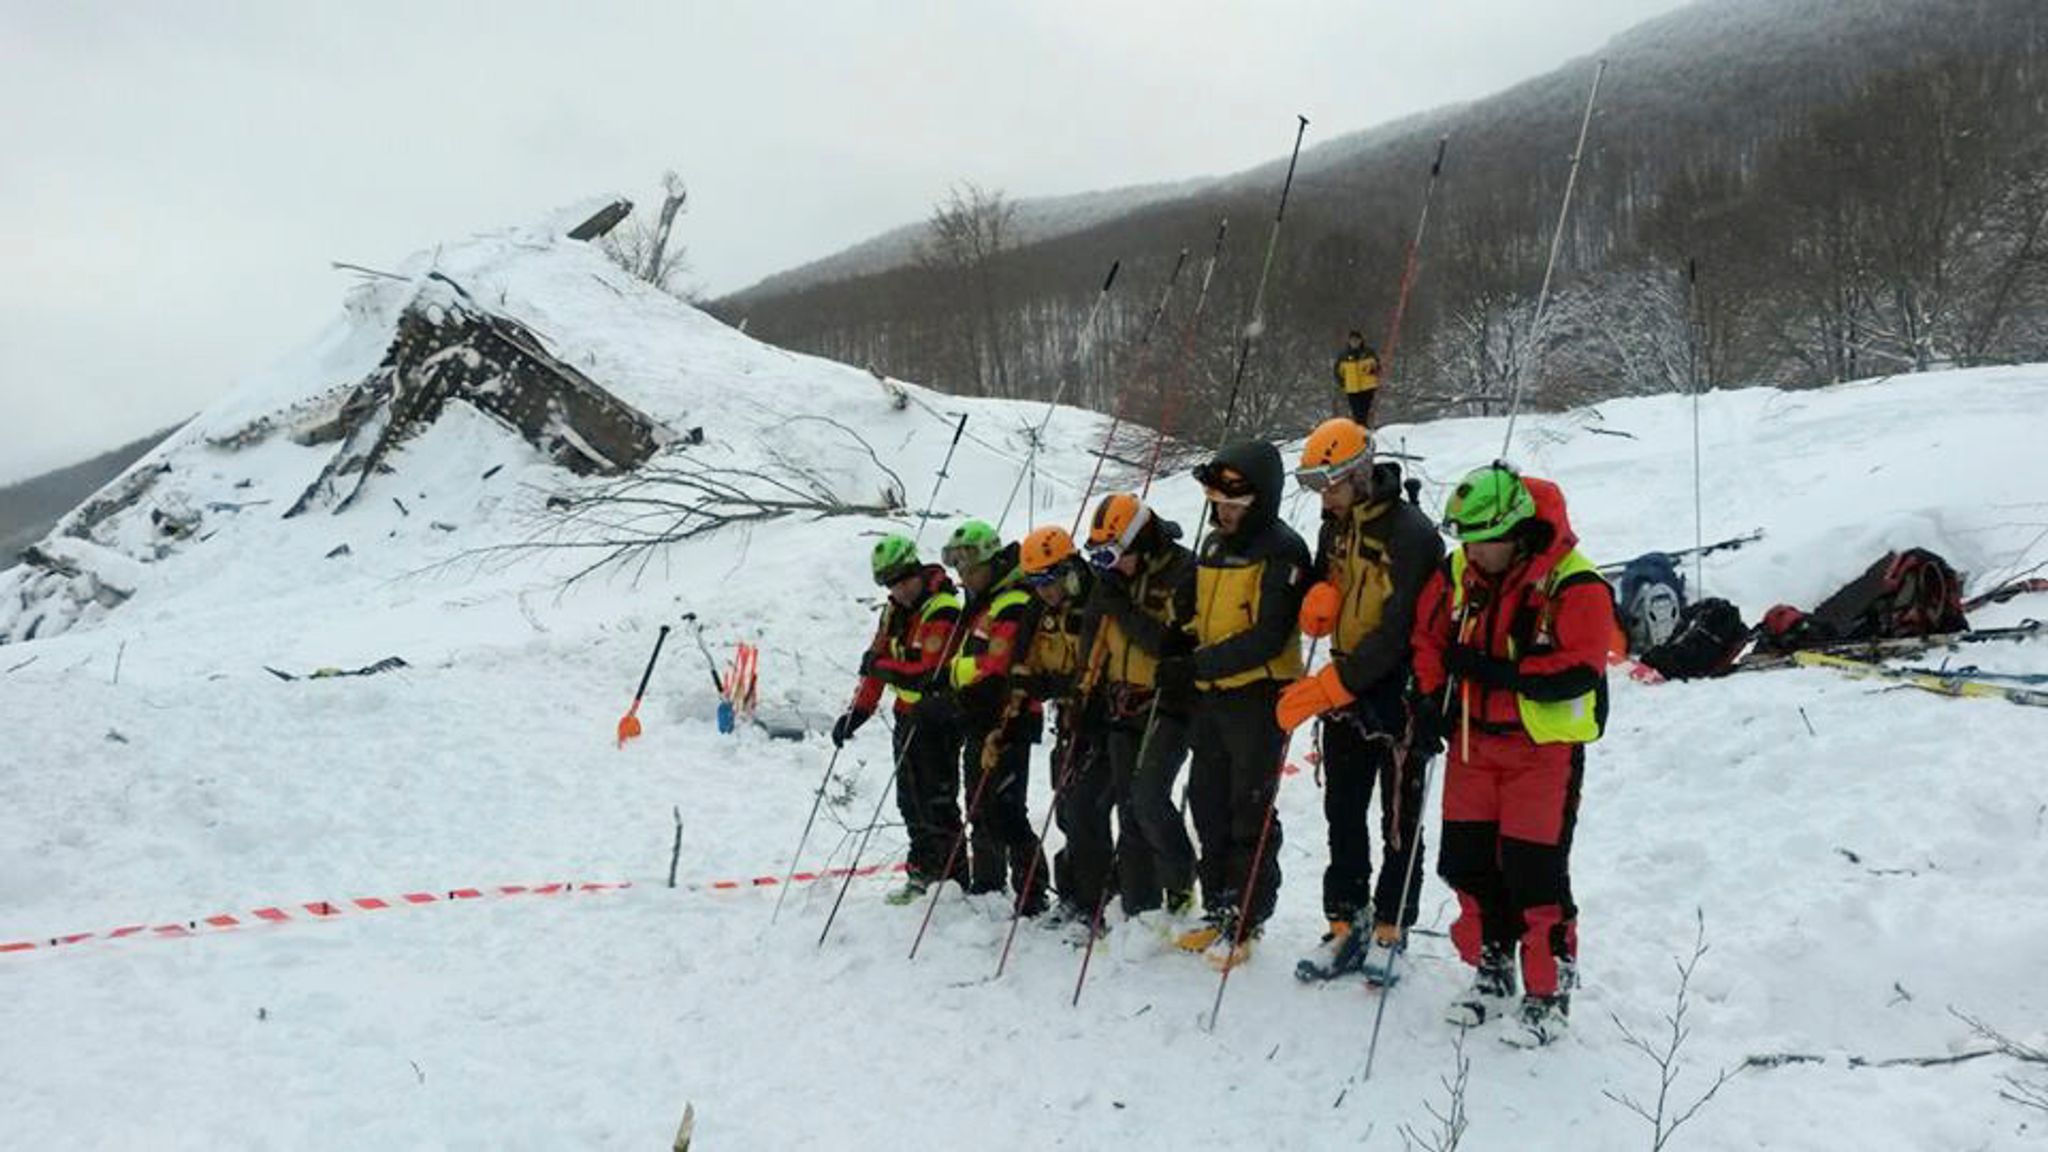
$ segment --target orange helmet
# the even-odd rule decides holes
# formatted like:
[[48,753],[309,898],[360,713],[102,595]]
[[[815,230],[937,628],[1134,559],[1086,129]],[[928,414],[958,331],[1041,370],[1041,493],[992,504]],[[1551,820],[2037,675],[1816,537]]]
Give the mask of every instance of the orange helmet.
[[1077,547],[1067,530],[1055,525],[1048,525],[1034,529],[1024,538],[1019,548],[1019,560],[1022,570],[1028,575],[1046,573],[1077,555]]
[[1314,491],[1322,491],[1349,478],[1355,473],[1371,466],[1373,458],[1369,432],[1366,427],[1353,420],[1339,417],[1327,420],[1315,428],[1305,443],[1295,475],[1299,483]]
[[1089,562],[1099,568],[1108,568],[1129,551],[1152,518],[1151,511],[1135,494],[1125,492],[1108,494],[1098,506],[1088,533]]

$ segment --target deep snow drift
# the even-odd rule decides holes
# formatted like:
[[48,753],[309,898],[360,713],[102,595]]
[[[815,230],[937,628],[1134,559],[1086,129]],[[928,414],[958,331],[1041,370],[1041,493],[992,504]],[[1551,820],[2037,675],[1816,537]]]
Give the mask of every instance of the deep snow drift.
[[[578,554],[462,559],[464,551],[524,538],[547,493],[579,484],[492,421],[459,407],[401,453],[356,509],[279,520],[326,455],[278,438],[232,453],[205,442],[367,372],[413,284],[363,288],[334,330],[246,384],[157,454],[178,501],[250,505],[210,515],[211,537],[129,570],[134,597],[57,637],[0,648],[8,754],[0,773],[0,941],[39,945],[0,957],[0,1113],[20,1146],[649,1147],[669,1139],[688,1100],[704,1148],[1399,1147],[1401,1125],[1427,1130],[1454,1052],[1438,1011],[1462,978],[1443,938],[1421,938],[1409,979],[1391,994],[1375,1078],[1356,1082],[1377,998],[1360,987],[1300,988],[1292,960],[1316,940],[1323,823],[1311,773],[1283,785],[1286,885],[1262,952],[1233,979],[1217,1033],[1203,1032],[1215,974],[1120,925],[1097,955],[1080,1008],[1068,1008],[1078,953],[1028,927],[1002,980],[991,979],[1004,925],[949,895],[918,960],[905,962],[920,910],[884,906],[880,880],[856,881],[830,941],[816,946],[831,890],[798,889],[771,927],[772,891],[709,891],[704,881],[782,873],[831,748],[715,733],[708,676],[686,630],[672,637],[643,710],[647,735],[622,752],[610,739],[658,626],[697,612],[711,646],[761,645],[764,709],[822,725],[843,703],[871,620],[865,556],[882,518],[785,519],[675,547],[645,570],[557,588]],[[1575,861],[1586,979],[1568,1043],[1533,1055],[1472,1035],[1467,1147],[1647,1148],[1648,1128],[1602,1093],[1654,1098],[1656,1073],[1613,1023],[1657,1031],[1700,911],[1712,946],[1693,981],[1680,1101],[1749,1055],[1800,1054],[1819,1061],[1741,1072],[1679,1135],[1677,1148],[2000,1148],[2038,1145],[2044,1118],[1999,1098],[2000,1076],[2030,1070],[2000,1055],[1940,1067],[1851,1067],[1850,1059],[1948,1055],[1980,1048],[1951,1006],[2041,1045],[2048,1001],[2035,970],[2048,945],[2048,792],[2040,712],[1788,671],[1650,689],[1620,680],[1609,736],[1592,750]],[[1762,527],[1764,540],[1706,562],[1706,586],[1754,615],[1780,599],[1809,606],[1890,546],[1921,544],[1983,580],[2048,558],[2048,368],[1915,377],[1814,392],[1733,391],[1702,403],[1708,541]],[[918,391],[901,411],[866,373],[765,347],[627,281],[581,245],[514,231],[420,258],[546,336],[554,352],[673,428],[704,427],[708,457],[750,467],[794,454],[860,501],[898,480],[921,507],[960,411],[970,418],[925,544],[966,513],[995,518],[1013,489],[1039,409]],[[1588,551],[1601,561],[1692,543],[1689,401],[1658,397],[1522,421],[1516,462],[1564,484]],[[1104,420],[1062,409],[1004,528],[1073,520]],[[218,931],[201,918],[276,905],[556,881],[633,883],[627,890],[422,905]],[[851,797],[821,819],[802,866],[839,863],[888,776],[886,733],[876,723],[839,760]],[[1388,429],[1383,444],[1420,456],[1425,502],[1499,449],[1499,420]],[[396,653],[412,668],[375,677],[283,683],[262,670],[360,665]],[[1975,647],[1954,657],[2010,671],[2048,671],[2040,644]],[[196,935],[46,943],[59,933],[190,923]],[[1154,493],[1191,528],[1195,486],[1173,476]],[[675,807],[683,816],[682,890],[664,890]],[[2048,613],[2038,595],[1979,614],[1979,625]],[[1445,926],[1450,894],[1431,878],[1422,923]],[[901,859],[891,830],[872,859]],[[1041,751],[1033,809],[1048,798]]]

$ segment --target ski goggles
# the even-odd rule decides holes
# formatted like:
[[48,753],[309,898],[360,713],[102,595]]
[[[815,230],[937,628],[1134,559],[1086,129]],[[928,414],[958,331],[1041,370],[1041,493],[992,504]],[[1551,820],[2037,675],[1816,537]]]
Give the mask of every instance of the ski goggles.
[[1256,491],[1250,480],[1241,473],[1230,467],[1212,462],[1198,467],[1192,475],[1203,488],[1205,497],[1210,503],[1235,507],[1250,507],[1256,500]]
[[1357,475],[1368,462],[1364,456],[1342,463],[1297,469],[1294,474],[1297,481],[1302,487],[1312,492],[1321,493]]
[[1063,561],[1041,571],[1021,573],[1021,581],[1025,586],[1036,589],[1060,583],[1068,574],[1070,561]]
[[981,549],[971,545],[948,545],[941,550],[941,560],[944,565],[957,571],[973,567],[986,562],[990,557],[984,555]]
[[1090,564],[1097,569],[1109,569],[1128,553],[1145,527],[1151,520],[1151,511],[1141,504],[1123,530],[1116,537],[1091,544],[1087,552],[1087,558]]

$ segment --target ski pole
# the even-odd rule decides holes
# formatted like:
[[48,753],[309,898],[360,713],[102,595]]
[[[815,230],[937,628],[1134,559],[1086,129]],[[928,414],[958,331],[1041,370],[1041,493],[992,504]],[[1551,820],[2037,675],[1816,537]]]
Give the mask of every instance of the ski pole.
[[[1062,371],[1055,392],[1038,423],[1032,430],[1029,448],[1024,465],[1019,472],[995,526],[999,533],[1006,521],[1027,474],[1031,470],[1043,441],[1043,434],[1066,391],[1072,373]],[[1096,322],[1106,303],[1120,266],[1119,260],[1113,262],[1092,306],[1080,329],[1076,333],[1074,355],[1077,372],[1079,362],[1092,347]]]
[[655,645],[629,708],[617,724],[617,746],[622,749],[627,742],[640,736],[642,729],[637,713],[662,647],[670,630],[667,624],[660,627]]
[[803,850],[806,845],[821,807],[825,790],[832,778],[842,747],[836,745],[814,795],[814,802],[795,849],[792,854],[789,867],[782,882],[771,918],[771,927],[777,921]]
[[955,427],[950,444],[943,458],[937,474],[932,492],[919,516],[918,526],[912,543],[920,543],[922,533],[930,516],[943,483],[949,476],[949,468],[963,434],[968,417],[967,412],[962,412]]
[[1409,299],[1419,271],[1419,257],[1425,236],[1434,194],[1439,182],[1447,147],[1447,137],[1440,137],[1427,182],[1416,233],[1408,245],[1395,308],[1381,358],[1383,375],[1391,382],[1394,360]]
[[[1237,966],[1239,955],[1247,934],[1250,909],[1259,886],[1259,879],[1274,817],[1284,768],[1291,744],[1291,733],[1283,733],[1279,757],[1272,774],[1272,782],[1261,825],[1234,928],[1232,948],[1221,973],[1206,1031],[1214,1033],[1231,972]],[[1313,664],[1320,641],[1319,637],[1311,641],[1305,667]]]
[[1274,260],[1283,219],[1308,119],[1298,115],[1297,135],[1269,238],[1253,301],[1251,321],[1243,331],[1239,353],[1225,410],[1222,439],[1226,439],[1233,422],[1238,396],[1254,341],[1263,333],[1265,319],[1263,302],[1270,271]]
[[[1080,503],[1070,536],[1077,536],[1089,502],[1101,477],[1104,463],[1112,447],[1130,397],[1131,389],[1127,387],[1119,390],[1110,425],[1104,437],[1102,450],[1098,453],[1096,463]],[[1146,353],[1154,331],[1170,300],[1175,284],[1188,257],[1188,249],[1182,248],[1155,306],[1137,342],[1140,355],[1139,368],[1133,375],[1142,378],[1150,365],[1150,358]]]
[[[1418,811],[1415,816],[1415,835],[1407,846],[1408,858],[1401,895],[1393,922],[1402,934],[1404,946],[1389,957],[1387,976],[1377,1006],[1362,1079],[1369,1082],[1373,1070],[1387,999],[1396,982],[1395,972],[1401,952],[1405,950],[1407,927],[1404,923],[1411,895],[1417,884],[1417,871],[1423,849],[1421,835],[1425,811]],[[1422,766],[1422,807],[1426,811],[1431,783],[1433,757],[1425,757]],[[1413,752],[1413,719],[1411,715],[1407,735],[1397,754],[1397,763],[1405,763]],[[1393,830],[1399,832],[1398,820]]]
[[1604,58],[1599,61],[1585,107],[1581,128],[1573,156],[1557,223],[1553,235],[1546,267],[1530,328],[1529,350],[1520,358],[1510,395],[1510,409],[1499,459],[1507,460],[1526,377],[1531,368],[1530,361],[1541,341],[1541,327],[1548,301],[1593,112],[1607,62]]
[[[1200,324],[1205,312],[1213,277],[1220,262],[1227,233],[1228,217],[1220,218],[1211,254],[1206,262],[1199,289],[1183,337],[1180,361],[1182,380],[1192,377]],[[1162,457],[1167,428],[1175,422],[1180,407],[1181,393],[1177,389],[1162,401],[1160,423],[1155,439],[1144,483],[1138,494],[1141,500],[1149,494],[1149,486],[1156,474]],[[1163,391],[1163,380],[1155,374],[1155,391]]]

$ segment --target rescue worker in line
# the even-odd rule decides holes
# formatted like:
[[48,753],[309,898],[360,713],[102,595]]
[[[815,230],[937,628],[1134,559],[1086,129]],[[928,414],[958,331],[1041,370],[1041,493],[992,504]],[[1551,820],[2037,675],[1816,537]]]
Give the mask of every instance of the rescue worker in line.
[[842,747],[875,712],[885,686],[894,693],[893,749],[897,805],[910,838],[908,881],[888,897],[892,903],[911,903],[942,878],[960,879],[962,867],[946,873],[947,857],[962,827],[959,806],[961,734],[942,673],[960,621],[961,599],[941,566],[922,564],[911,538],[890,534],[876,544],[871,555],[872,578],[888,592],[875,633],[860,663],[860,679],[852,702],[832,727],[834,747]]
[[[1433,748],[1411,742],[1407,699],[1411,672],[1410,646],[1417,602],[1430,576],[1445,560],[1442,540],[1430,518],[1403,498],[1399,465],[1375,462],[1367,428],[1341,416],[1322,423],[1307,439],[1295,477],[1303,487],[1320,494],[1322,518],[1317,551],[1300,618],[1305,635],[1330,638],[1331,662],[1283,692],[1278,708],[1279,725],[1290,732],[1312,717],[1323,717],[1321,751],[1330,859],[1321,894],[1328,927],[1317,962],[1329,976],[1360,970],[1375,984],[1390,980],[1392,960],[1417,917],[1421,879],[1421,816],[1425,767]],[[1372,883],[1371,803],[1376,782],[1380,789],[1382,864],[1377,886]]]
[[961,645],[949,663],[949,682],[960,710],[972,849],[968,888],[971,893],[1002,892],[1007,874],[1020,915],[1035,916],[1046,908],[1048,879],[1040,845],[1026,808],[1031,745],[1040,736],[1041,710],[1034,700],[1012,715],[1010,677],[1013,664],[1027,643],[1035,599],[1024,586],[1017,544],[1004,545],[991,525],[972,519],[957,527],[942,552],[942,558],[955,572],[966,594]]
[[[1450,497],[1443,524],[1461,543],[1423,592],[1413,637],[1419,723],[1429,726],[1448,699],[1442,732],[1450,747],[1444,794],[1440,875],[1458,893],[1460,912],[1450,933],[1462,960],[1474,968],[1474,984],[1447,1009],[1447,1021],[1468,1028],[1513,1011],[1504,1039],[1518,1046],[1546,1045],[1565,1033],[1576,975],[1577,917],[1568,870],[1587,745],[1601,736],[1607,711],[1606,666],[1617,627],[1611,589],[1579,550],[1559,487],[1497,464],[1468,474]],[[1523,998],[1513,1005],[1518,962]]]
[[1274,908],[1281,879],[1282,826],[1273,810],[1287,737],[1274,718],[1280,691],[1303,674],[1298,613],[1310,557],[1303,541],[1279,516],[1286,470],[1276,447],[1255,440],[1227,447],[1194,473],[1208,500],[1212,526],[1198,553],[1192,630],[1196,646],[1190,658],[1169,658],[1158,671],[1163,692],[1191,675],[1197,692],[1190,733],[1193,758],[1188,796],[1201,846],[1200,868],[1206,923],[1176,938],[1182,949],[1207,952],[1212,966],[1227,967],[1242,962]]
[[1066,529],[1050,525],[1034,529],[1020,544],[1021,579],[1038,600],[1029,646],[1011,671],[1011,715],[1020,715],[1033,706],[1050,707],[1055,734],[1049,774],[1055,793],[1055,815],[1066,842],[1053,858],[1053,883],[1059,902],[1045,921],[1047,927],[1073,926],[1077,938],[1085,939],[1111,881],[1112,854],[1110,768],[1103,746],[1102,694],[1083,688],[1084,671],[1096,650],[1094,617],[1088,610],[1094,578]]
[[[1180,541],[1180,527],[1156,515],[1135,493],[1123,492],[1106,495],[1093,514],[1087,536],[1088,561],[1097,573],[1090,610],[1100,621],[1099,689],[1108,721],[1104,741],[1112,771],[1118,826],[1115,854],[1123,911],[1133,918],[1162,909],[1176,918],[1193,910],[1196,853],[1172,792],[1186,754],[1194,694],[1189,658],[1193,640],[1183,629],[1194,616],[1194,556]],[[1168,689],[1157,676],[1162,661],[1174,661],[1182,676]]]

